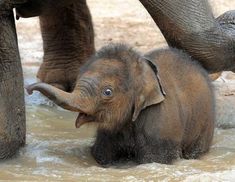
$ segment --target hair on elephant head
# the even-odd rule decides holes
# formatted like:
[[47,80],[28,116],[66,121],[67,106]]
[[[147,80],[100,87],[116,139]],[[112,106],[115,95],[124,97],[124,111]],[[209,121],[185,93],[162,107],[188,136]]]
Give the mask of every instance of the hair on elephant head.
[[44,83],[37,83],[26,87],[29,93],[36,89],[62,107],[79,113],[76,123],[77,128],[86,123],[95,122],[99,124],[95,143],[92,148],[92,154],[98,163],[103,165],[112,164],[122,159],[132,160],[141,163],[151,162],[170,163],[178,157],[191,158],[196,158],[208,151],[212,139],[214,127],[214,99],[213,94],[207,74],[202,68],[190,60],[189,56],[175,49],[161,50],[157,50],[143,56],[128,46],[121,44],[115,44],[104,47],[93,56],[88,61],[81,69],[79,76],[78,74],[76,85],[72,93],[68,93]]

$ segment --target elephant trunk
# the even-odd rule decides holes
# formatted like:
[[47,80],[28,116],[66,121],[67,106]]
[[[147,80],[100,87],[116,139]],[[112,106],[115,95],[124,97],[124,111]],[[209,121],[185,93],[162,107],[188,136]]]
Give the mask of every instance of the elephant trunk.
[[[207,0],[172,0],[168,1],[164,0],[139,0],[145,7],[148,11],[160,29],[167,41],[170,46],[185,50],[187,52],[195,59],[199,61],[204,67],[206,69],[211,73],[219,71],[228,70],[233,70],[235,67],[235,40],[234,36],[235,32],[235,26],[229,25],[225,26],[221,24],[220,19],[216,20],[213,15],[210,7]],[[229,16],[235,17],[235,13]]]
[[31,95],[34,90],[40,91],[40,92],[58,105],[65,109],[78,112],[81,112],[81,108],[79,103],[82,103],[82,101],[78,95],[74,93],[70,93],[66,92],[48,84],[44,83],[36,83],[26,87],[28,94],[30,94]]

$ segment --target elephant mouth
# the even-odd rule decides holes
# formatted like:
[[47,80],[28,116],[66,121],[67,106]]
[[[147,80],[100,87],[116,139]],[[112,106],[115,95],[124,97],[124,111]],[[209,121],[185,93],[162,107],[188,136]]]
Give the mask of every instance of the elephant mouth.
[[93,122],[95,121],[95,118],[92,116],[85,113],[80,112],[76,120],[75,124],[76,128],[80,128],[83,124]]

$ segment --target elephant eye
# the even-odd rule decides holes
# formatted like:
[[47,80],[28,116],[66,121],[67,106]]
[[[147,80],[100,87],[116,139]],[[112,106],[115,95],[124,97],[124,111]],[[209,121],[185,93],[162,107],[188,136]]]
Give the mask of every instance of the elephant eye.
[[103,91],[103,95],[107,97],[108,97],[112,96],[112,92],[113,94],[112,89],[108,88],[105,88]]

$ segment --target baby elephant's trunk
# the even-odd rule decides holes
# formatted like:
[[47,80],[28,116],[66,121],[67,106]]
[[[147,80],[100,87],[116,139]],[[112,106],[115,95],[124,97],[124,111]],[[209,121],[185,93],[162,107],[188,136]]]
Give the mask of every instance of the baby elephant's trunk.
[[45,83],[36,83],[26,87],[28,94],[30,94],[31,95],[34,90],[40,91],[40,92],[51,100],[55,102],[55,103],[63,108],[68,110],[80,112],[80,107],[76,101],[78,101],[77,96],[73,93],[69,93],[61,90],[55,87]]

